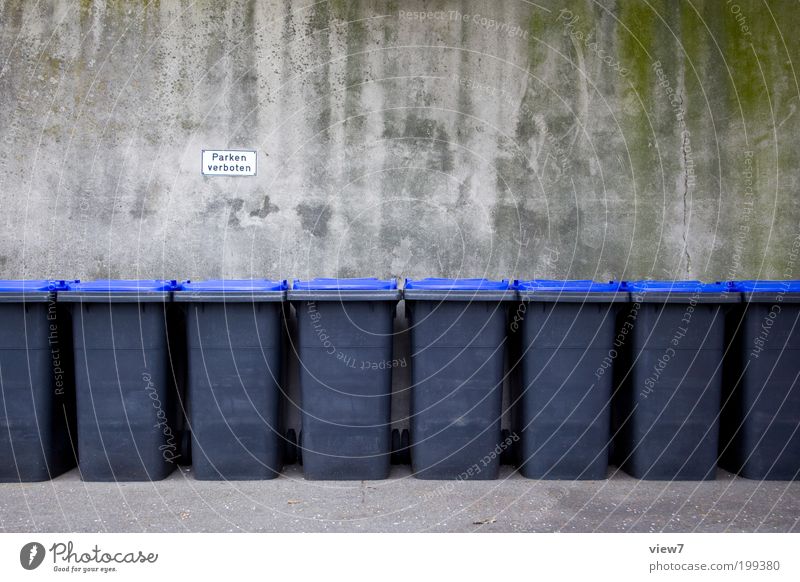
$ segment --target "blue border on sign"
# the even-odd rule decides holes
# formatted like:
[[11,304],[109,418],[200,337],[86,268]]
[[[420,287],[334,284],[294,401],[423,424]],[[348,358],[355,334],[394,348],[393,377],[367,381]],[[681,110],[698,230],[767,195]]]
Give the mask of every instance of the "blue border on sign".
[[[220,177],[242,178],[249,177],[256,177],[258,169],[258,150],[223,149],[201,149],[201,175],[205,176]],[[255,153],[255,172],[252,174],[235,175],[225,174],[208,174],[204,172],[203,156],[206,151],[213,152],[215,151],[220,152],[238,152]]]

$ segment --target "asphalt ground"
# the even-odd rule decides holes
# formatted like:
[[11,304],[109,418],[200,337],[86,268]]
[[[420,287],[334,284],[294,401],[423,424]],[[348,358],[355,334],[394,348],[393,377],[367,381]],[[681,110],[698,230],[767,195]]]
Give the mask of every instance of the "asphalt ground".
[[412,478],[409,467],[395,466],[389,480],[350,482],[305,481],[299,466],[290,466],[276,479],[265,481],[195,481],[190,468],[182,468],[163,481],[136,483],[82,483],[77,469],[43,483],[0,484],[0,532],[509,532],[800,532],[800,482],[762,482],[743,479],[720,470],[715,481],[697,482],[640,481],[612,468],[606,481],[543,481],[526,479],[505,466],[497,481],[428,481]]

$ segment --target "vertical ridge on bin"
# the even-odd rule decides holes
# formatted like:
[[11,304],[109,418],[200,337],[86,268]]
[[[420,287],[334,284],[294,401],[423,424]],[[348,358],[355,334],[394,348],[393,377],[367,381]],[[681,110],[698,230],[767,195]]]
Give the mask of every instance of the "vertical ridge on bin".
[[404,294],[411,338],[411,374],[410,452],[414,477],[425,479],[487,480],[497,478],[504,445],[501,432],[502,394],[508,305],[515,296],[507,280],[429,278],[405,281]]

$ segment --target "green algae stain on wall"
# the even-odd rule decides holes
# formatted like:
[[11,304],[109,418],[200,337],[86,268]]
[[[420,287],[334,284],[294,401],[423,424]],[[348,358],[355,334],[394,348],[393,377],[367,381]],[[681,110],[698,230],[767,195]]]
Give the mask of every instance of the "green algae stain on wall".
[[[724,41],[721,45],[730,73],[728,85],[728,96],[731,121],[731,136],[741,143],[740,166],[732,168],[736,175],[737,206],[741,208],[744,203],[752,204],[752,209],[747,216],[747,242],[742,252],[742,264],[757,269],[769,261],[765,255],[775,212],[776,184],[765,179],[770,173],[774,173],[775,161],[770,127],[771,119],[768,90],[770,71],[769,48],[765,43],[774,42],[774,27],[768,14],[759,14],[752,4],[742,2],[736,15],[726,5],[718,8],[719,16],[724,24]],[[746,155],[750,158],[747,169],[752,172],[752,199],[748,201],[743,193],[744,173],[742,166]]]
[[545,33],[550,28],[550,24],[549,20],[553,19],[553,15],[540,10],[531,9],[527,24],[528,37],[527,41],[528,59],[527,68],[531,72],[544,63],[549,53],[549,49],[545,44]]
[[619,54],[620,60],[629,73],[625,79],[630,83],[631,89],[636,92],[645,104],[649,103],[653,96],[654,76],[652,70],[653,61],[658,59],[652,55],[655,44],[657,26],[663,26],[656,15],[654,6],[643,2],[622,2],[619,7],[618,18],[620,22],[617,27]]
[[613,107],[618,110],[622,132],[625,170],[629,173],[629,179],[622,183],[629,206],[634,209],[635,215],[632,234],[634,250],[626,267],[626,274],[639,277],[650,276],[654,267],[665,255],[661,254],[662,236],[659,231],[665,219],[663,202],[659,198],[658,159],[653,147],[653,141],[647,113],[653,108],[653,91],[656,81],[652,65],[654,59],[650,51],[653,47],[657,18],[651,7],[643,3],[622,2],[617,15],[616,32],[619,62],[629,72],[618,84],[617,101]]
[[[738,112],[741,108],[745,124],[753,126],[748,133],[759,132],[763,135],[771,131],[772,114],[770,108],[777,109],[787,97],[796,98],[796,88],[793,83],[790,88],[788,81],[796,74],[791,64],[792,54],[787,55],[782,43],[781,33],[770,13],[746,2],[742,2],[741,12],[735,13],[723,5],[719,7],[720,17],[724,23],[724,41],[721,45],[731,74],[729,92],[730,105]],[[795,31],[789,30],[792,20],[784,21],[783,40],[791,38]],[[800,19],[795,17],[795,24],[800,24]],[[797,41],[793,41],[793,46],[797,48]],[[796,60],[800,55],[794,54]]]
[[763,95],[764,84],[759,67],[752,34],[744,34],[735,18],[724,6],[720,6],[719,11],[724,13],[719,15],[724,23],[723,55],[728,65],[731,75],[730,97],[732,106],[741,110],[745,117],[745,123],[747,123],[747,117],[758,112]]

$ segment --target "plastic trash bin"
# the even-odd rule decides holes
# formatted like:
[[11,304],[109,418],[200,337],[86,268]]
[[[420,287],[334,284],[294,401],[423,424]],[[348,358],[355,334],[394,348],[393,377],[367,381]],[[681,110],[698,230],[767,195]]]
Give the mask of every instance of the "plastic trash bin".
[[142,481],[163,479],[173,470],[180,453],[180,438],[177,427],[177,391],[169,350],[169,304],[176,281],[154,280],[100,280],[68,285],[68,290],[59,294],[59,301],[70,302],[73,308],[73,332],[75,356],[80,477],[88,481]]
[[393,319],[400,294],[395,280],[318,278],[306,281],[295,280],[287,296],[295,307],[297,320],[297,351],[300,365],[299,376],[301,395],[301,446],[304,476],[313,480],[369,480],[387,478],[390,470],[391,442],[391,391]]
[[715,478],[719,437],[719,422],[722,379],[722,364],[725,341],[725,314],[730,304],[739,301],[739,295],[730,292],[727,285],[720,283],[705,284],[698,281],[640,281],[624,284],[623,289],[631,292],[631,308],[637,311],[629,339],[628,367],[626,378],[615,397],[616,435],[614,448],[617,464],[634,477],[649,480],[710,480]]
[[66,288],[64,281],[30,280],[23,281],[1,280],[0,286],[0,397],[0,482],[27,482],[48,480],[76,466],[74,391],[69,313],[55,301],[57,292]]
[[410,449],[413,475],[422,479],[484,480],[497,478],[501,453],[510,443],[504,443],[501,432],[502,398],[506,344],[507,307],[516,296],[507,280],[493,281],[482,279],[439,279],[406,280],[404,295],[411,337],[411,374]]
[[628,301],[629,293],[621,291],[619,282],[600,283],[589,280],[556,281],[548,280],[515,281],[514,287],[521,302],[512,330],[517,336],[519,386],[514,390],[515,432],[521,437],[516,450],[520,473],[527,478],[548,479],[606,479],[609,461],[610,413],[613,386],[613,367],[621,339],[617,338],[616,321],[620,304]]
[[215,280],[182,283],[181,290],[174,292],[174,301],[186,306],[188,361],[188,382],[187,391],[195,478],[203,480],[251,480],[276,478],[281,471],[284,442],[281,429],[281,341],[283,321],[282,315],[287,286],[286,281],[254,280]]
[[726,377],[721,432],[721,466],[746,478],[764,480],[800,480],[800,281],[739,281],[732,284],[732,289],[742,294],[743,302],[728,319],[730,330],[736,332],[726,360]]

